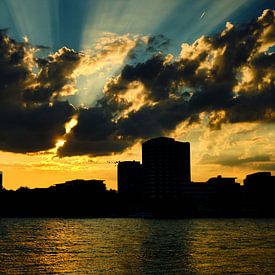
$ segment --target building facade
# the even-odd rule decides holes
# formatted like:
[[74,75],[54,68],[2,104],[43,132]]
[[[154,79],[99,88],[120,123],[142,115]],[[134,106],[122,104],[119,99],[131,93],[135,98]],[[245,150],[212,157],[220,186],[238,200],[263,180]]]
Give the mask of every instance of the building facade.
[[3,174],[0,170],[0,190],[4,189],[3,188]]
[[120,195],[130,198],[140,198],[142,194],[143,188],[142,170],[142,166],[140,162],[136,161],[123,161],[118,163],[117,172],[118,191]]
[[244,185],[246,188],[250,188],[255,189],[273,187],[274,189],[275,181],[275,176],[273,176],[272,177],[271,172],[258,172],[251,174],[247,175],[245,179],[244,180]]
[[181,195],[182,185],[191,182],[190,155],[190,143],[175,141],[174,139],[165,137],[161,137],[157,138],[151,139],[142,144],[142,163],[143,171],[144,189],[143,193],[146,199],[173,199]]

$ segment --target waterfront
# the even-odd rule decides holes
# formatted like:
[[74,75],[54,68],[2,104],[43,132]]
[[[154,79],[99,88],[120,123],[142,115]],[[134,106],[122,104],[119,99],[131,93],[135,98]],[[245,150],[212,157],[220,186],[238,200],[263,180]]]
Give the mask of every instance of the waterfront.
[[199,219],[177,220],[131,219],[0,219],[0,273],[9,274],[87,274],[91,273],[114,274],[214,274],[233,272],[240,273],[272,274],[275,270],[275,219]]

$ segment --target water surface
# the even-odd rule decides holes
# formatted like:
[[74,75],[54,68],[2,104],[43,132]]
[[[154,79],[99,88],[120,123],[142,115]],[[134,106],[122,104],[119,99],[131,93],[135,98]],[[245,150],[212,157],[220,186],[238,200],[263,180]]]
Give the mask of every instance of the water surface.
[[275,219],[201,219],[179,220],[111,219],[0,219],[0,273],[15,274],[87,274],[91,273],[114,274],[201,274],[239,273],[270,274],[275,272]]

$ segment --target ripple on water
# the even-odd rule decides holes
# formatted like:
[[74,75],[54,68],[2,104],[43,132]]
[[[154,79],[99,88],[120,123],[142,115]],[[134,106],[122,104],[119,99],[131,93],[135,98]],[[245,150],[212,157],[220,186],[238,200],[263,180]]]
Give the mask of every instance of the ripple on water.
[[241,273],[272,274],[275,270],[275,220],[239,219],[208,219],[174,220],[115,219],[0,219],[0,273],[17,274],[59,273],[66,274],[112,273],[141,274],[176,274],[193,273],[214,274],[234,272]]

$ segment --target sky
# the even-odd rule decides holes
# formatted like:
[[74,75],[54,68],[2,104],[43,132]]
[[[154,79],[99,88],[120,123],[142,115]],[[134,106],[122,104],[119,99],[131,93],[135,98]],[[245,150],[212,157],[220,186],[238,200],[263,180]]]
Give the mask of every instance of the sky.
[[0,0],[0,169],[4,174],[4,188],[17,190],[20,186],[35,187],[45,187],[76,178],[91,179],[104,179],[108,188],[116,189],[116,161],[141,160],[141,142],[157,136],[168,136],[180,141],[191,142],[192,181],[204,181],[219,174],[236,178],[240,183],[247,174],[259,171],[270,171],[275,173],[275,61],[275,3],[271,0],[149,0],[23,0]]

